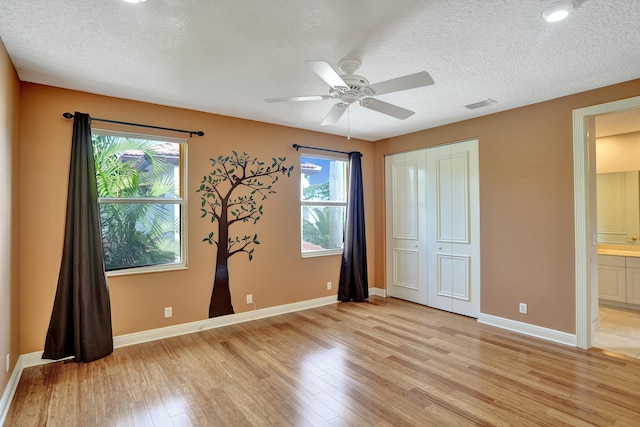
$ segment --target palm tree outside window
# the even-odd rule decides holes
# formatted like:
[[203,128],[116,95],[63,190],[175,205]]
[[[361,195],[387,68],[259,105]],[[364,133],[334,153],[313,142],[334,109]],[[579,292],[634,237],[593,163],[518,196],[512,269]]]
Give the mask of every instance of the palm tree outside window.
[[184,176],[186,153],[186,140],[179,139],[97,130],[93,130],[92,139],[94,150],[101,229],[106,271],[111,272],[132,272],[178,268],[186,265],[184,246],[186,207],[184,192]]

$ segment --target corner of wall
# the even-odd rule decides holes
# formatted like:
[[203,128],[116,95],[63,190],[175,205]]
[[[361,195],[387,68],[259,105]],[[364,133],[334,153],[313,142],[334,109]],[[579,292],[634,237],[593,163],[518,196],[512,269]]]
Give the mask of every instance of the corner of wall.
[[3,326],[0,330],[0,390],[4,390],[0,404],[0,425],[11,401],[6,399],[15,389],[20,372],[18,355],[20,351],[19,282],[19,241],[18,237],[19,203],[19,117],[20,82],[16,71],[1,39],[0,40],[0,180],[5,183],[4,190],[0,196],[0,322]]

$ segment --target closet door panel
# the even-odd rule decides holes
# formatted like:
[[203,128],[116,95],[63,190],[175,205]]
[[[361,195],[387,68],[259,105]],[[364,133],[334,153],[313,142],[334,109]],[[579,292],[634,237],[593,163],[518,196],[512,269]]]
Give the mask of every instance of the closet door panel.
[[424,192],[425,158],[424,150],[398,154],[386,157],[385,161],[386,183],[386,195],[388,202],[386,207],[387,225],[387,276],[386,285],[387,295],[427,305],[426,266],[423,261],[426,256],[426,240],[425,236],[426,222],[424,216],[425,196]]

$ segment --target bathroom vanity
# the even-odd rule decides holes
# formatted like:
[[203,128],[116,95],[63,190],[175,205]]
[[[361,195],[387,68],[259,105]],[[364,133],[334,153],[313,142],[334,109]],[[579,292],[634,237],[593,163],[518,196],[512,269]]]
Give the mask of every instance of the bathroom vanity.
[[605,303],[609,302],[629,308],[640,310],[640,246],[633,245],[601,244],[598,247],[598,283],[599,299]]

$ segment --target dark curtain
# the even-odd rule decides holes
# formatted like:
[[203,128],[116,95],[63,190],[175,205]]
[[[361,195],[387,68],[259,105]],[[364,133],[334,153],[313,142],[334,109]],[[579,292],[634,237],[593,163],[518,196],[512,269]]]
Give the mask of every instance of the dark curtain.
[[361,159],[362,155],[358,152],[350,152],[349,157],[349,184],[346,213],[346,220],[343,251],[338,292],[338,300],[345,302],[353,300],[359,302],[365,301],[368,297],[368,285],[366,251],[365,225]]
[[76,362],[90,362],[111,354],[113,350],[113,340],[109,294],[104,267],[104,257],[102,247],[94,160],[91,136],[90,115],[75,112],[74,119],[65,229],[62,259],[55,299],[49,327],[46,338],[43,359],[58,359],[73,356]]

